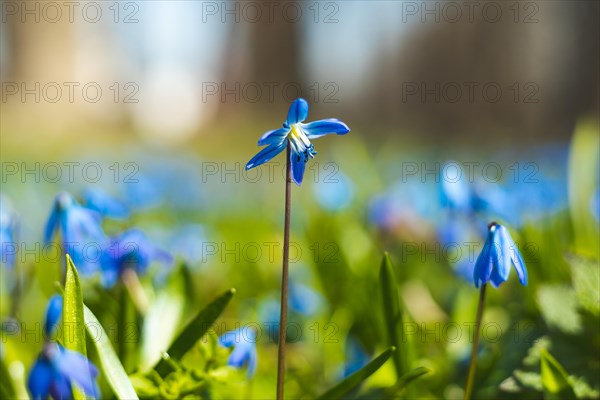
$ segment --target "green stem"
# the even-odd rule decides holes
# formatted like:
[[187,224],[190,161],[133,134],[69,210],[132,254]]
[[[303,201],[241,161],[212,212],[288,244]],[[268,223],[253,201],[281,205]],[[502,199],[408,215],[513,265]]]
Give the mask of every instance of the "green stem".
[[288,143],[286,155],[286,175],[284,232],[283,255],[282,277],[281,298],[281,308],[279,325],[278,359],[277,382],[277,392],[276,399],[283,400],[284,389],[285,367],[286,345],[287,311],[288,285],[289,252],[290,234],[291,195],[291,145]]
[[470,400],[473,390],[477,359],[478,348],[480,333],[480,329],[483,313],[485,298],[486,285],[485,283],[481,285],[478,308],[477,312],[475,329],[473,341],[469,368],[467,380],[464,397],[464,400]]

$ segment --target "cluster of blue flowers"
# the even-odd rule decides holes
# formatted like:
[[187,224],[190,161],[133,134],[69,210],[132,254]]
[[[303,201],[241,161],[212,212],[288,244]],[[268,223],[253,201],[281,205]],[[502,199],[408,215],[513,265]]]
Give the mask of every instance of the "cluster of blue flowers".
[[[142,231],[134,228],[125,231],[118,235],[111,237],[106,237],[101,226],[102,216],[118,214],[120,217],[124,211],[116,202],[106,195],[95,192],[86,196],[86,200],[94,206],[90,208],[79,204],[70,194],[64,192],[57,195],[49,218],[46,227],[44,239],[46,243],[50,243],[55,236],[59,236],[63,247],[73,260],[82,275],[91,275],[100,271],[102,285],[108,288],[113,287],[125,269],[130,268],[141,274],[145,273],[151,262],[160,261],[169,266],[173,260],[170,255],[151,244]],[[98,249],[100,254],[89,254],[90,247]]]

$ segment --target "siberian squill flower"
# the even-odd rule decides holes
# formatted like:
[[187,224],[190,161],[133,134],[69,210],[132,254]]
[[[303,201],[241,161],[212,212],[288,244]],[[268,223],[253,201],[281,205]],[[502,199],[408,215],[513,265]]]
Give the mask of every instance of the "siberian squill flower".
[[242,368],[245,366],[247,369],[247,377],[250,378],[254,375],[257,365],[257,352],[256,348],[257,334],[253,328],[243,328],[227,332],[219,337],[219,344],[224,347],[229,348],[233,347],[233,350],[229,356],[228,361],[228,365],[238,368]]
[[94,380],[98,374],[97,368],[82,354],[66,349],[59,344],[50,340],[53,331],[61,316],[62,310],[62,299],[61,295],[55,295],[50,301],[48,306],[45,324],[45,343],[42,351],[31,369],[28,379],[27,385],[33,400],[40,400],[47,399],[49,395],[56,400],[69,399],[73,398],[73,385],[86,394],[98,398],[100,393]]
[[[89,248],[100,248],[105,241],[105,237],[100,224],[100,216],[95,212],[78,204],[68,193],[62,192],[56,196],[52,210],[46,225],[44,236],[44,240],[46,244],[50,243],[55,233],[60,233],[60,237],[63,248],[69,254],[80,271],[84,274],[89,274],[95,271],[97,266],[95,262],[97,258]],[[90,250],[90,254],[86,253]]]
[[256,167],[267,162],[287,148],[289,142],[291,147],[290,158],[293,180],[299,186],[302,182],[306,162],[317,154],[311,141],[322,136],[333,133],[340,135],[347,134],[350,130],[347,125],[337,119],[325,119],[303,124],[308,115],[308,103],[303,98],[298,98],[290,106],[286,120],[282,128],[269,131],[264,134],[258,142],[258,146],[267,146],[252,158],[246,165],[246,170]]
[[522,285],[527,285],[527,270],[523,259],[517,247],[506,228],[499,224],[492,222],[488,227],[488,232],[485,244],[475,264],[473,275],[474,283],[477,288],[481,285],[491,282],[494,287],[497,287],[508,279],[510,273],[511,263],[515,269]]
[[106,287],[112,287],[124,271],[129,267],[139,274],[144,274],[153,261],[160,261],[166,264],[170,265],[173,260],[172,256],[168,253],[158,248],[152,244],[141,230],[134,228],[126,231],[117,236],[110,239],[107,245],[103,250],[100,259],[102,278],[101,276],[102,284]]
[[127,207],[122,203],[115,199],[105,192],[99,189],[93,188],[88,188],[83,192],[84,206],[98,213],[103,217],[108,217],[118,219],[126,218],[129,214]]

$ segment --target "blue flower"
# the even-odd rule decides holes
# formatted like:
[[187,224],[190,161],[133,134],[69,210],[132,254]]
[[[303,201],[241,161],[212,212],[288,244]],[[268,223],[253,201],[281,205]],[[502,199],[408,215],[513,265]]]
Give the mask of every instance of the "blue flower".
[[4,203],[0,209],[0,263],[11,269],[15,267],[17,246],[15,239],[16,221],[12,213],[5,211]]
[[171,255],[150,243],[145,235],[141,230],[133,228],[122,233],[118,236],[110,239],[108,244],[103,250],[100,261],[102,272],[102,284],[106,287],[112,287],[125,269],[130,268],[134,269],[139,274],[144,274],[152,261],[160,261],[170,265],[173,260]]
[[49,301],[46,314],[45,329],[46,336],[50,336],[60,319],[62,315],[63,301],[63,297],[60,295],[54,295]]
[[74,384],[86,394],[99,398],[98,388],[95,383],[95,379],[98,374],[98,370],[86,357],[79,353],[68,350],[56,343],[46,342],[43,350],[33,366],[30,372],[27,384],[30,392],[33,399],[46,399],[49,395],[55,400],[72,398],[72,385]]
[[440,192],[442,205],[449,208],[451,210],[466,212],[470,211],[471,201],[471,190],[462,169],[458,163],[450,161],[443,164],[440,170]]
[[346,341],[345,351],[346,355],[346,360],[344,365],[344,369],[343,376],[345,378],[364,367],[370,360],[370,355],[365,351],[363,346],[357,339],[352,336],[349,336]]
[[50,299],[47,310],[45,324],[46,340],[42,351],[31,369],[28,379],[27,385],[33,399],[45,399],[49,396],[56,400],[72,398],[73,384],[86,394],[98,398],[100,394],[95,381],[98,371],[96,367],[82,354],[68,350],[56,343],[49,341],[49,337],[61,317],[63,300],[61,295],[55,295]]
[[239,368],[247,367],[247,377],[250,378],[254,375],[257,365],[257,352],[256,348],[257,334],[253,328],[243,328],[227,332],[219,337],[219,344],[224,347],[229,348],[233,347],[234,348],[228,359],[228,365]]
[[289,144],[291,149],[290,160],[292,167],[292,177],[297,186],[302,183],[306,162],[317,154],[310,140],[332,133],[343,135],[350,131],[347,125],[336,119],[326,119],[304,124],[303,121],[308,117],[308,103],[303,98],[298,98],[291,104],[287,118],[282,128],[266,132],[258,142],[259,146],[268,145],[249,161],[246,166],[247,170],[258,166],[269,161],[286,148]]
[[53,208],[46,225],[44,236],[44,240],[46,244],[50,243],[55,233],[60,233],[63,247],[69,254],[80,271],[84,274],[91,274],[96,268],[96,264],[94,259],[87,254],[86,245],[93,244],[100,246],[104,243],[105,237],[102,229],[100,225],[100,216],[95,212],[78,204],[68,193],[62,192],[56,196]]
[[476,261],[473,275],[474,283],[477,288],[482,284],[486,284],[489,280],[495,288],[497,287],[508,279],[510,272],[511,263],[513,265],[518,275],[521,284],[527,286],[527,270],[523,259],[517,247],[511,237],[507,229],[503,226],[496,223],[491,223],[488,228],[488,232],[486,241],[482,250]]
[[83,196],[85,201],[85,207],[89,208],[104,217],[109,217],[119,219],[126,218],[129,214],[127,207],[119,201],[113,198],[105,192],[99,189],[91,189],[87,188],[84,192]]

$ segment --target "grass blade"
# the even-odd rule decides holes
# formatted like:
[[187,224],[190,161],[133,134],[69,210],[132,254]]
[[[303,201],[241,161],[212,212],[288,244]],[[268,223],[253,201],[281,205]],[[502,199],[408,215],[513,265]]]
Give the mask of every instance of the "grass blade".
[[393,355],[393,359],[398,379],[402,377],[407,369],[406,362],[403,358],[402,351],[400,351],[400,343],[402,332],[402,315],[400,299],[398,293],[396,280],[389,254],[385,251],[380,268],[380,281],[382,292],[383,308],[387,331],[388,341],[388,345],[396,347],[396,351]]
[[91,310],[84,306],[84,316],[87,330],[97,350],[101,368],[105,377],[117,398],[123,400],[137,400],[138,397],[124,368],[122,365],[111,344],[107,333],[105,332],[100,323]]
[[541,355],[541,376],[544,393],[544,398],[550,400],[555,399],[570,400],[576,398],[573,387],[569,381],[567,373],[561,365],[546,349],[542,348],[540,353]]
[[78,352],[86,356],[85,327],[83,308],[83,298],[79,278],[76,268],[68,254],[66,256],[66,271],[62,319],[63,325],[63,343],[65,348]]
[[361,369],[348,377],[317,398],[320,400],[331,400],[340,399],[351,391],[380,368],[392,355],[395,351],[394,347],[389,348]]
[[[185,327],[171,345],[167,351],[168,357],[173,358],[178,360],[182,358],[185,353],[190,350],[197,341],[203,337],[223,311],[235,293],[235,289],[232,288],[216,299],[198,313]],[[161,376],[167,375],[172,369],[168,362],[163,357],[154,368]]]

